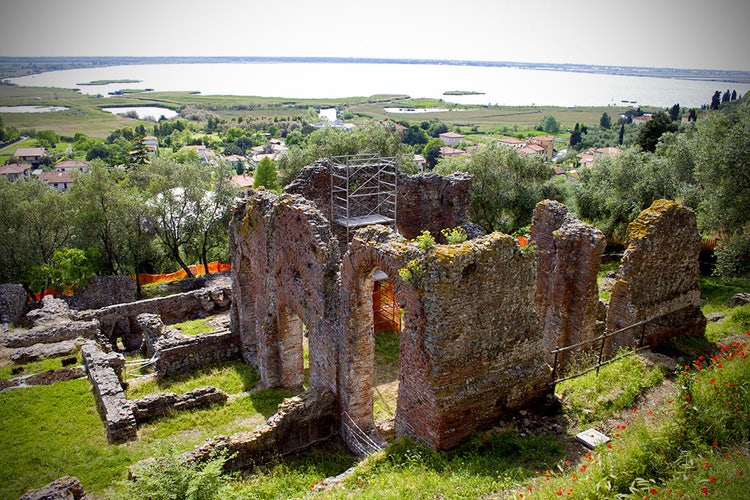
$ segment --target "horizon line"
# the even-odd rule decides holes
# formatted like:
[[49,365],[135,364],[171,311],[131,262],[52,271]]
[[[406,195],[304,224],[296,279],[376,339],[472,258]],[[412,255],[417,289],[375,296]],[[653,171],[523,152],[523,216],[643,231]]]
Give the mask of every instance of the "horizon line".
[[195,56],[175,55],[147,55],[125,56],[121,55],[103,56],[16,56],[0,55],[0,61],[19,60],[136,60],[142,61],[147,60],[242,60],[260,62],[264,61],[311,62],[333,62],[356,63],[391,64],[405,63],[409,64],[482,66],[495,67],[525,67],[529,66],[556,70],[562,67],[568,68],[643,70],[664,70],[680,72],[735,74],[750,75],[750,70],[732,69],[681,68],[654,66],[635,66],[615,64],[604,64],[561,62],[507,61],[451,59],[378,57],[344,56],[277,56],[199,55]]

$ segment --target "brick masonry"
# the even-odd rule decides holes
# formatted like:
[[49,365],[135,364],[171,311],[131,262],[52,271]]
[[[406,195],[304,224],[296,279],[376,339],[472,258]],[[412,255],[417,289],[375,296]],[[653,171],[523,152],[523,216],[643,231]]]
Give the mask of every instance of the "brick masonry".
[[[645,344],[653,346],[666,343],[669,339],[685,335],[701,335],[705,332],[706,320],[700,309],[700,289],[698,256],[701,242],[697,229],[695,213],[690,209],[673,201],[657,200],[629,224],[627,232],[628,246],[623,256],[616,280],[613,286],[607,318],[607,332],[613,332],[646,319],[658,318],[645,326]],[[633,345],[641,333],[639,328],[616,336],[610,348],[620,345]]]
[[[597,336],[596,324],[599,305],[597,278],[606,241],[603,234],[597,229],[580,221],[570,214],[565,206],[556,201],[546,200],[538,203],[532,216],[531,237],[537,256],[537,272],[535,302],[536,310],[543,323],[544,355],[548,363],[554,364],[554,356],[549,353],[554,349],[593,339]],[[569,350],[558,355],[558,369],[564,368],[572,356]]]

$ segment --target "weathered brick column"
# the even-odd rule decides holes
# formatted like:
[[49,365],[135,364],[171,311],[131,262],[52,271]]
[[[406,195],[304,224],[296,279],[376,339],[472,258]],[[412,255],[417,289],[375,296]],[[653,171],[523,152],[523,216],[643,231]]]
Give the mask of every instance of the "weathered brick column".
[[[700,250],[700,237],[697,230],[695,213],[690,209],[673,201],[656,200],[628,226],[627,234],[628,246],[622,260],[612,291],[607,320],[607,332],[613,332],[646,319],[657,318],[645,325],[645,343],[652,346],[665,343],[671,338],[686,335],[704,335],[706,320],[700,309],[700,290],[698,257]],[[639,328],[615,337],[611,348],[621,345],[633,345],[642,332]]]
[[[595,337],[598,302],[597,276],[606,242],[602,233],[592,226],[583,223],[570,214],[565,206],[556,201],[545,200],[537,204],[532,220],[531,239],[536,248],[537,258],[537,272],[535,306],[543,324],[544,357],[552,365],[555,357],[549,352],[556,348],[575,344]],[[565,366],[571,359],[571,350],[558,355],[558,369]]]

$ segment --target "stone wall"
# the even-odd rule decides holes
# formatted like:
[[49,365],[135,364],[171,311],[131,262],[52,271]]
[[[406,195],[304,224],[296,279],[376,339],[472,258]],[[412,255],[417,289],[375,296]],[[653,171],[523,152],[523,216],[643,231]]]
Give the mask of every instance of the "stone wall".
[[95,276],[89,279],[88,283],[67,300],[71,309],[78,310],[97,309],[115,304],[131,302],[135,300],[136,285],[134,280],[127,276]]
[[[341,275],[341,318],[342,338],[340,368],[340,397],[342,405],[360,427],[366,430],[372,428],[372,315],[371,298],[366,296],[374,269],[381,269],[393,279],[396,299],[404,308],[404,325],[400,341],[400,368],[396,426],[397,435],[410,435],[437,449],[451,448],[474,431],[488,425],[507,412],[533,403],[547,394],[550,369],[540,354],[542,347],[541,325],[533,307],[535,270],[534,256],[521,251],[513,238],[496,233],[457,245],[438,245],[426,252],[382,227],[375,226],[358,231],[343,260]],[[410,278],[401,280],[399,269],[409,269]]]
[[[645,344],[653,346],[665,343],[671,338],[684,335],[702,335],[705,331],[706,320],[700,309],[700,289],[698,255],[700,251],[700,237],[697,230],[695,213],[688,208],[672,201],[657,200],[629,224],[627,232],[628,246],[624,255],[612,290],[607,319],[607,332],[613,332],[641,321],[656,318],[645,325]],[[633,345],[642,332],[640,327],[616,336],[610,348],[620,345]]]
[[95,319],[87,321],[79,321],[63,320],[57,323],[48,323],[43,325],[35,326],[27,330],[17,330],[3,334],[0,338],[0,340],[6,347],[13,348],[18,348],[31,346],[35,344],[44,343],[44,344],[55,343],[78,338],[95,339],[99,333],[99,322]]
[[88,498],[81,483],[76,477],[70,476],[64,476],[52,482],[41,488],[25,492],[18,500],[85,500]]
[[165,324],[173,324],[193,319],[200,318],[219,312],[228,310],[231,303],[231,281],[228,277],[223,280],[215,280],[210,287],[184,293],[127,303],[117,304],[98,309],[75,312],[74,317],[79,320],[87,320],[96,319],[100,322],[101,334],[113,347],[118,337],[122,337],[126,350],[139,349],[142,342],[142,334],[137,324],[137,316],[144,313],[158,314]]
[[217,403],[223,403],[227,401],[228,396],[225,392],[213,387],[200,387],[182,394],[166,393],[162,393],[151,395],[132,401],[132,407],[135,418],[138,423],[146,422],[169,414],[173,411],[177,411],[205,407]]
[[336,434],[336,397],[332,392],[310,390],[299,395],[285,400],[279,407],[277,413],[270,417],[266,423],[252,431],[240,433],[230,436],[216,436],[182,456],[188,461],[210,459],[215,452],[227,451],[230,458],[224,465],[227,470],[245,470],[271,459],[300,451],[320,442],[326,441]]
[[105,353],[93,344],[88,344],[83,346],[81,350],[88,373],[94,389],[98,407],[105,423],[108,441],[112,443],[120,443],[137,438],[136,420],[130,403],[126,398],[121,381],[121,374],[125,364],[124,356],[116,353]]
[[467,211],[470,204],[471,188],[471,175],[461,172],[457,172],[444,177],[433,173],[399,177],[397,203],[397,219],[396,226],[400,234],[407,239],[412,239],[419,235],[423,230],[429,230],[438,241],[445,242],[440,232],[443,228],[451,228],[464,225],[469,223]]
[[239,360],[241,356],[240,349],[240,339],[238,335],[230,331],[224,331],[194,336],[181,335],[163,338],[157,342],[155,350],[155,358],[154,371],[160,377],[165,377],[173,374],[186,373],[214,364],[227,361]]
[[330,326],[335,323],[338,289],[336,283],[339,262],[338,243],[333,236],[328,222],[312,203],[299,196],[286,194],[279,196],[259,190],[237,206],[230,227],[230,247],[232,258],[233,300],[236,305],[232,310],[232,323],[241,338],[243,359],[258,368],[262,383],[269,386],[301,387],[304,379],[303,352],[303,324],[309,344],[310,388],[335,390],[335,371],[337,356],[336,341],[330,334]]
[[0,324],[9,325],[13,325],[17,323],[22,316],[27,296],[25,291],[21,285],[8,283],[0,284]]
[[[549,353],[554,349],[579,343],[597,337],[596,321],[599,302],[597,284],[597,277],[601,264],[601,259],[606,243],[604,236],[598,229],[583,223],[571,215],[565,206],[556,201],[545,200],[538,203],[533,213],[531,229],[531,240],[535,246],[537,257],[537,273],[535,303],[536,310],[543,323],[544,355],[548,363],[554,364],[554,356]],[[558,354],[557,369],[564,368],[575,354],[575,350]]]

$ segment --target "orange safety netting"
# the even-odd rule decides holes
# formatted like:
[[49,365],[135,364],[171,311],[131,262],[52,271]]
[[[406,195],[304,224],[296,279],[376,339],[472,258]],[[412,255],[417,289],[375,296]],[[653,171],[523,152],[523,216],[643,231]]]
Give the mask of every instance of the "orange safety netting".
[[[157,274],[139,273],[138,277],[141,285],[179,280],[187,277],[187,273],[182,269],[175,272],[166,274]],[[208,263],[208,269],[209,273],[214,273],[229,270],[231,270],[231,265],[216,261]],[[190,265],[188,267],[194,276],[198,276],[207,274],[202,264],[200,265]],[[131,278],[135,279],[134,274]]]
[[382,332],[399,332],[401,329],[401,311],[396,301],[393,289],[393,285],[389,280],[375,281],[373,296],[374,327],[375,333]]

